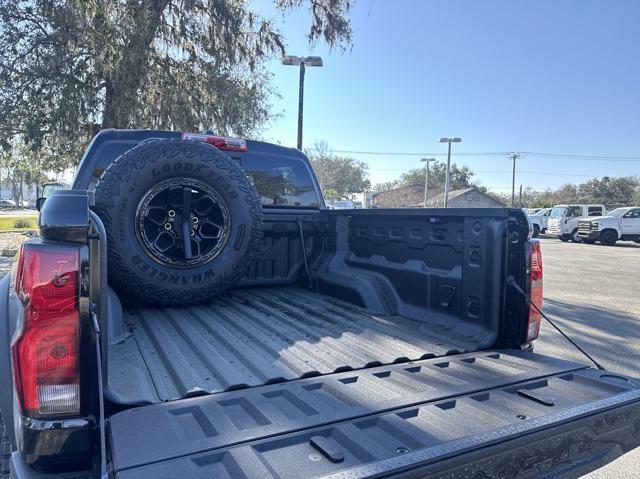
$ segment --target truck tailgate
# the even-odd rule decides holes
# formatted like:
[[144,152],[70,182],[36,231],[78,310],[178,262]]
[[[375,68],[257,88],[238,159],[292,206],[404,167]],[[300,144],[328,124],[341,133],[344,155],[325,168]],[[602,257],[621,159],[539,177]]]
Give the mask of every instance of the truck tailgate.
[[111,467],[119,479],[195,477],[237,478],[246,477],[384,477],[395,474],[462,475],[487,474],[480,477],[507,477],[535,475],[565,467],[568,474],[612,459],[640,442],[640,381],[529,352],[486,351],[449,357],[417,361],[327,375],[136,408],[113,415],[109,422]]

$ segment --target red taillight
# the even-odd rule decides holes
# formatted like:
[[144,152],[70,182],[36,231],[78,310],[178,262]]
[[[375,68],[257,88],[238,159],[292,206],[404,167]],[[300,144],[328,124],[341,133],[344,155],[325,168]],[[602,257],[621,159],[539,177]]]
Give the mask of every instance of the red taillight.
[[224,137],[204,134],[192,133],[181,133],[181,139],[200,141],[210,144],[221,150],[226,150],[242,152],[247,152],[247,142],[243,139]]
[[24,320],[11,345],[14,365],[14,379],[20,400],[23,414],[30,417],[45,417],[55,415],[74,415],[80,413],[79,348],[79,316],[78,303],[79,281],[79,257],[77,248],[36,244],[24,244],[21,249],[16,276],[16,291],[24,307]]
[[[531,301],[538,309],[542,309],[543,297],[543,269],[541,249],[539,240],[530,242],[530,261],[529,265],[530,271],[530,291],[529,293]],[[538,337],[541,323],[541,314],[535,309],[533,305],[529,305],[529,314],[526,341],[534,340]]]

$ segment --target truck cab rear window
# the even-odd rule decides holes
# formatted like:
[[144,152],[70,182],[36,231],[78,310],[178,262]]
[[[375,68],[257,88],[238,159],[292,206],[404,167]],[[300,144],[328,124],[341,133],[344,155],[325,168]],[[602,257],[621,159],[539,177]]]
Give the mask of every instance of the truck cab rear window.
[[300,207],[319,208],[319,201],[310,172],[303,162],[295,158],[289,158],[279,157],[271,162],[263,157],[255,157],[248,154],[241,157],[240,162],[247,175],[253,183],[260,196],[262,206],[271,206]]
[[[267,206],[319,208],[321,203],[316,190],[309,167],[301,158],[279,154],[270,155],[263,152],[255,152],[256,146],[252,143],[248,153],[234,153],[230,156],[241,164],[247,175],[254,184],[261,198],[261,205]],[[99,178],[112,161],[138,144],[141,140],[137,138],[130,141],[110,141],[103,145],[95,154],[98,158],[88,187],[93,190]]]
[[588,216],[602,216],[603,212],[601,207],[597,206],[599,207],[589,207],[588,210]]

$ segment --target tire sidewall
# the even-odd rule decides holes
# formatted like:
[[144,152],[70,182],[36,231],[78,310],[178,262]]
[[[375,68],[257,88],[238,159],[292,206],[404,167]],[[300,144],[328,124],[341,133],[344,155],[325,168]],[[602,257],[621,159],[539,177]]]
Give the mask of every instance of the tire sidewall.
[[[122,290],[139,298],[160,291],[183,295],[183,298],[171,298],[170,303],[177,304],[196,302],[194,296],[205,296],[207,290],[214,294],[230,286],[246,268],[247,255],[252,256],[251,245],[260,216],[250,204],[258,201],[256,192],[240,167],[218,150],[209,145],[198,142],[177,140],[160,140],[146,143],[127,152],[112,165],[97,187],[96,202],[98,213],[105,223],[108,239],[109,280]],[[156,184],[178,177],[186,178],[204,183],[216,191],[226,204],[229,211],[229,232],[225,243],[215,258],[203,264],[190,266],[169,266],[158,262],[144,250],[136,234],[137,209],[144,195]],[[160,297],[151,301],[157,304],[165,303],[164,298]],[[148,290],[141,295],[134,291],[142,287]]]
[[617,239],[617,235],[614,231],[610,230],[607,230],[602,233],[601,234],[600,242],[604,245],[608,246],[612,246],[616,243]]
[[540,233],[540,229],[539,226],[534,224],[533,227],[533,232],[532,236],[533,238],[537,238],[538,237]]
[[577,243],[581,243],[582,241],[582,240],[578,235],[578,228],[574,229],[570,235],[570,238],[572,242]]

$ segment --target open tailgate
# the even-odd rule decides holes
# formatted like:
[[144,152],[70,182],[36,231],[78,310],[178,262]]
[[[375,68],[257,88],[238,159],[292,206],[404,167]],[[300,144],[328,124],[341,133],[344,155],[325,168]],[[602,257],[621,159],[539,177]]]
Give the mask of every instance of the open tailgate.
[[325,477],[345,478],[402,476],[407,477],[536,477],[548,472],[573,476],[598,467],[640,444],[640,381],[530,352],[486,351],[339,373],[131,409],[112,416],[109,422],[110,458],[111,469],[119,479],[200,477],[231,478],[277,477],[282,478]]

